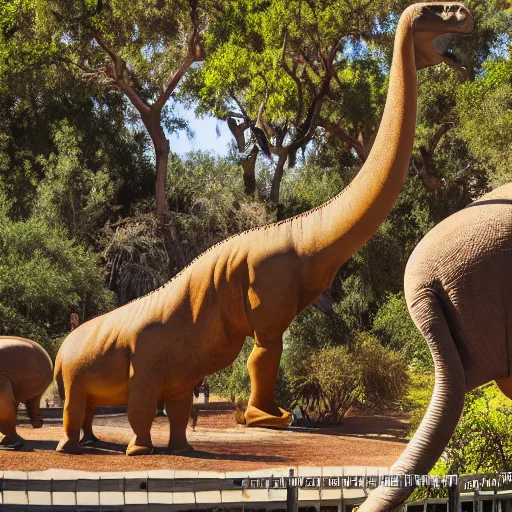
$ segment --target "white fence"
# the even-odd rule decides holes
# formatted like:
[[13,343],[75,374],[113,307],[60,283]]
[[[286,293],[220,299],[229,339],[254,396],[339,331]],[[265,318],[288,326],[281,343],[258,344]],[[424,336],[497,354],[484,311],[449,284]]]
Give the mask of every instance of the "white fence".
[[[317,483],[325,479],[335,482],[361,475],[388,475],[388,468],[343,467],[288,467],[255,471],[217,472],[174,470],[155,470],[120,473],[109,472],[97,473],[53,469],[41,472],[0,471],[0,509],[4,512],[25,510],[34,511],[90,512],[101,510],[119,511],[222,510],[286,510],[290,505],[290,489],[279,485],[280,479],[292,475],[305,483],[305,487],[295,489],[294,505],[302,507],[312,506],[318,509],[327,506],[336,510],[351,510],[351,504],[361,503],[367,497],[367,490],[359,488],[323,487]],[[252,488],[251,483],[255,485],[263,479],[272,480],[270,486]],[[316,483],[308,488],[307,481]]]

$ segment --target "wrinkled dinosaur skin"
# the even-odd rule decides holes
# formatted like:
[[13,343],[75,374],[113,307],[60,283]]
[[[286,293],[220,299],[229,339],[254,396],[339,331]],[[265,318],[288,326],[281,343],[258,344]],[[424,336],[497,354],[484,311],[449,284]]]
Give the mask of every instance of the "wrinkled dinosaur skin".
[[203,254],[161,289],[85,324],[73,331],[64,342],[57,357],[55,376],[65,394],[64,423],[65,436],[56,449],[72,453],[80,453],[79,434],[83,428],[82,443],[94,440],[92,425],[95,406],[128,403],[128,418],[135,434],[127,449],[129,455],[151,453],[150,429],[158,402],[165,401],[171,429],[169,447],[172,452],[187,451],[186,428],[192,401],[192,389],[203,377],[227,366],[236,358],[247,336],[253,336],[255,344],[248,363],[251,380],[251,393],[245,417],[248,426],[286,426],[292,415],[276,406],[274,390],[282,349],[282,336],[294,317],[329,288],[340,266],[372,236],[394,203],[404,182],[412,151],[416,120],[417,90],[416,70],[448,60],[432,47],[433,38],[449,32],[468,33],[472,28],[471,15],[461,4],[415,4],[406,10],[398,26],[388,96],[378,134],[367,161],[352,183],[342,193],[318,208],[288,220],[248,231],[228,239]]
[[[410,257],[405,272],[405,294],[411,316],[429,346],[435,366],[435,387],[428,409],[417,431],[400,457],[390,470],[394,473],[426,474],[438,460],[450,439],[461,416],[466,392],[495,379],[505,396],[512,397],[512,183],[496,189],[443,221],[430,231],[417,246]],[[372,502],[374,507],[361,510],[384,511],[392,510],[403,502],[411,490],[382,489],[367,500]]]
[[0,448],[20,449],[25,442],[16,432],[17,409],[20,402],[25,403],[28,415],[34,428],[40,428],[43,423],[40,416],[39,407],[41,397],[53,380],[53,366],[49,356],[43,348],[35,342],[24,338],[0,336],[0,432],[3,436],[0,442]]

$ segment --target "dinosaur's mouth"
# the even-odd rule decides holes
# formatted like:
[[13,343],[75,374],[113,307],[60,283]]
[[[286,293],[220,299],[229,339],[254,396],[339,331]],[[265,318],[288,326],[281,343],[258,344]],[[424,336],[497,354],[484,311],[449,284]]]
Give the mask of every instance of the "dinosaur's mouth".
[[449,48],[452,44],[455,38],[455,35],[451,33],[447,33],[434,39],[433,44],[432,42],[434,48],[440,55],[456,64],[461,64],[461,61],[457,55]]

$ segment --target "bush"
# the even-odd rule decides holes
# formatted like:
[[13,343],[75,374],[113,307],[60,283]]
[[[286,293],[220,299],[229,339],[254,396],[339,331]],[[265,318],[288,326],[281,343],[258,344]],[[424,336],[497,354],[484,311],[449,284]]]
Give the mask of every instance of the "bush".
[[310,372],[293,379],[295,398],[303,407],[307,413],[316,412],[320,421],[338,422],[358,399],[362,397],[362,390],[359,377],[359,370],[356,360],[346,347],[337,346],[323,348],[313,353],[309,360]]
[[409,384],[409,379],[406,362],[400,354],[382,346],[375,337],[367,333],[361,333],[356,336],[355,353],[360,373],[362,393],[361,403],[370,408],[378,409],[396,406],[400,402],[407,392]]
[[433,369],[433,364],[431,355],[426,342],[423,337],[414,324],[409,314],[403,293],[396,294],[388,294],[383,304],[378,311],[373,322],[373,333],[376,335],[383,345],[401,353],[409,364],[422,369]]
[[315,413],[320,421],[336,422],[343,418],[350,407],[358,405],[379,409],[396,406],[407,391],[409,381],[406,364],[401,355],[381,346],[376,339],[367,333],[357,333],[350,346],[326,346],[297,354],[286,354],[286,367],[291,383],[294,398],[308,413]]
[[442,457],[433,470],[437,472],[467,474],[490,473],[512,471],[512,432],[510,428],[512,420],[512,401],[504,398],[495,385],[491,384],[475,390],[467,394],[462,417]]
[[21,336],[31,338],[41,343],[52,353],[55,348],[55,340],[69,330],[69,317],[71,312],[77,312],[82,320],[95,316],[111,308],[113,304],[113,295],[105,286],[103,269],[98,255],[66,238],[64,231],[49,226],[41,219],[33,217],[25,221],[11,221],[6,213],[8,206],[0,194],[0,228],[0,323],[0,334]]
[[103,231],[103,237],[100,242],[103,246],[103,255],[110,270],[111,284],[117,292],[119,304],[123,304],[154,290],[166,282],[170,278],[169,265],[169,255],[157,220],[153,213],[135,215],[111,226],[107,225]]
[[247,200],[244,194],[238,166],[225,159],[215,158],[206,153],[197,152],[189,154],[184,161],[174,156],[169,163],[168,202],[170,210],[165,218],[155,220],[152,203],[138,203],[134,215],[112,225],[105,226],[100,242],[112,276],[112,283],[118,293],[121,305],[157,288],[179,272],[204,251],[234,234],[270,222],[270,218],[262,204]]
[[401,404],[404,410],[411,412],[411,418],[408,436],[412,438],[412,435],[418,427],[425,413],[432,396],[434,387],[434,372],[427,372],[419,371],[412,369],[409,374],[409,381],[410,383],[407,395],[403,399]]
[[62,122],[54,136],[56,151],[46,159],[39,157],[45,171],[45,177],[37,186],[37,199],[33,213],[46,221],[49,225],[63,227],[67,230],[70,236],[89,242],[94,241],[98,230],[109,216],[120,207],[113,206],[117,190],[116,180],[112,177],[111,172],[105,165],[101,168],[93,171],[85,166],[84,143],[83,136],[75,129],[69,126],[67,122]]

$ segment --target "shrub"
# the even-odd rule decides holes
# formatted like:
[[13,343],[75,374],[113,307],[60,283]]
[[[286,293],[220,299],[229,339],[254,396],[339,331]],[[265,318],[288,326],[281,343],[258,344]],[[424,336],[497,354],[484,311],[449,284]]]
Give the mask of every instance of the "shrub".
[[495,385],[491,384],[475,390],[467,394],[462,417],[442,457],[433,470],[438,472],[468,474],[505,472],[512,470],[512,432],[510,428],[512,417],[512,401],[502,397]]
[[320,421],[336,422],[343,418],[348,409],[362,396],[362,388],[360,384],[358,363],[355,358],[346,347],[340,346],[322,348],[312,354],[308,361],[310,369],[308,373],[295,377],[293,381],[296,400],[303,406],[307,413],[316,412]]
[[359,368],[362,390],[362,397],[360,401],[366,406],[376,409],[384,408],[397,405],[407,392],[409,384],[409,379],[406,362],[400,354],[382,346],[375,337],[367,333],[360,333],[356,336],[355,353]]
[[84,140],[77,130],[69,126],[67,122],[61,123],[54,136],[57,151],[46,159],[39,157],[45,171],[45,177],[37,186],[37,198],[34,210],[34,214],[43,219],[50,225],[62,227],[66,229],[71,237],[78,238],[89,242],[94,241],[98,229],[112,213],[120,207],[114,206],[117,184],[106,165],[93,171],[85,166]]
[[52,353],[56,347],[56,340],[69,330],[69,316],[72,311],[78,313],[83,320],[104,312],[113,306],[113,295],[105,286],[103,269],[98,255],[66,238],[65,231],[49,226],[44,220],[32,217],[25,221],[11,221],[7,215],[4,199],[0,194],[0,204],[4,204],[0,209],[0,324],[0,334],[21,336],[31,338],[41,343]]
[[100,242],[112,276],[112,283],[118,293],[121,304],[148,293],[164,283],[180,271],[204,251],[234,234],[270,222],[271,218],[262,204],[247,200],[244,194],[238,166],[225,159],[215,158],[205,152],[190,153],[184,161],[174,156],[169,165],[168,200],[170,210],[165,218],[156,220],[153,213],[153,204],[139,202],[134,215],[104,228]]
[[373,322],[373,332],[378,338],[382,344],[394,350],[402,353],[407,362],[417,367],[424,369],[433,369],[432,358],[426,342],[423,337],[414,324],[409,314],[403,293],[397,294],[388,294],[383,304],[378,311]]
[[103,255],[110,270],[111,284],[117,291],[119,303],[123,304],[148,293],[157,288],[169,279],[169,255],[157,220],[153,213],[135,215],[112,226],[108,225],[104,228],[101,243],[103,247]]
[[379,409],[396,406],[407,391],[409,382],[406,363],[401,355],[381,346],[376,339],[367,333],[357,333],[350,346],[325,346],[302,352],[302,361],[298,354],[286,354],[287,371],[289,375],[294,399],[309,413],[315,413],[321,421],[336,422],[343,418],[350,407],[358,404]]

